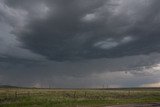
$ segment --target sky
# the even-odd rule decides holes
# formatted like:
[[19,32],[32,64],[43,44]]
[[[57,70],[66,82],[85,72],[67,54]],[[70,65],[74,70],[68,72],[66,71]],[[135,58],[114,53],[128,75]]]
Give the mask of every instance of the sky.
[[96,88],[109,87],[113,88],[120,87],[160,87],[160,29],[160,0],[0,0],[0,85],[6,84],[27,87],[38,87],[45,88],[49,87],[56,88]]

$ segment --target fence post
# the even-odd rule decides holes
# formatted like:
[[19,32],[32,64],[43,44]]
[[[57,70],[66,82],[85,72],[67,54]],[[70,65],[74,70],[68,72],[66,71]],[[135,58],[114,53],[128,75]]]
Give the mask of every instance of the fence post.
[[76,91],[74,91],[74,99],[76,99]]
[[15,93],[15,98],[17,98],[18,94],[16,90]]
[[84,97],[86,98],[87,96],[87,92],[85,91]]
[[130,89],[128,94],[130,95],[131,94],[131,90]]

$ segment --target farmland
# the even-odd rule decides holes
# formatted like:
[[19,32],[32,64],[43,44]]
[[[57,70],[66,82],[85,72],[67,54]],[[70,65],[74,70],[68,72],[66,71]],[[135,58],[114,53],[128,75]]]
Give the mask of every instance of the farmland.
[[0,88],[0,107],[103,107],[109,105],[131,104],[136,103],[147,103],[160,102],[160,88],[136,88],[116,89],[47,89],[27,88]]

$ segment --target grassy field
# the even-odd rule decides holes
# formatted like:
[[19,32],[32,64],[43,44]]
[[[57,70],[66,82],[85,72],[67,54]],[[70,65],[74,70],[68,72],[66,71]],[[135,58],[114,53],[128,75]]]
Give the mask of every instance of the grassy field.
[[143,88],[123,89],[75,89],[37,89],[13,88],[0,88],[0,107],[103,107],[107,105],[127,104],[132,103],[143,103],[160,102],[160,88]]

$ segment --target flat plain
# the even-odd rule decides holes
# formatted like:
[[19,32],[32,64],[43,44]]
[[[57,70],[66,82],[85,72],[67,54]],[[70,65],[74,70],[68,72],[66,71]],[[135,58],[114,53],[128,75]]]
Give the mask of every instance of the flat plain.
[[49,89],[29,88],[0,88],[0,107],[105,107],[109,106],[112,107],[112,105],[135,104],[145,104],[154,103],[152,104],[160,103],[160,88],[124,88],[116,89],[112,88],[102,89]]

